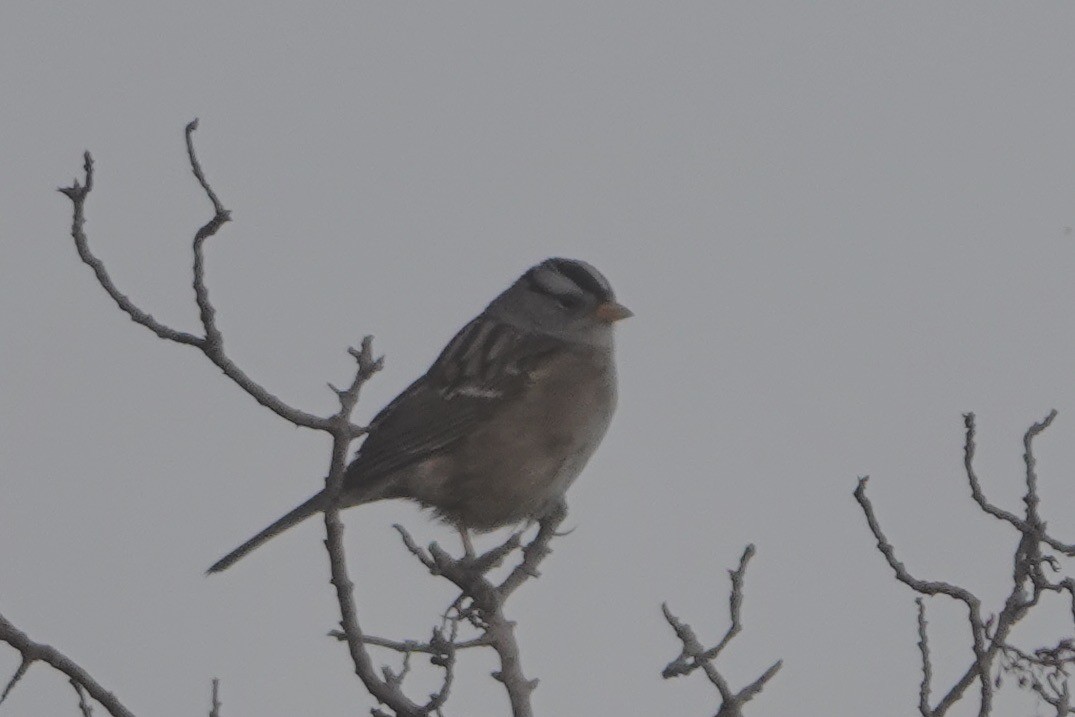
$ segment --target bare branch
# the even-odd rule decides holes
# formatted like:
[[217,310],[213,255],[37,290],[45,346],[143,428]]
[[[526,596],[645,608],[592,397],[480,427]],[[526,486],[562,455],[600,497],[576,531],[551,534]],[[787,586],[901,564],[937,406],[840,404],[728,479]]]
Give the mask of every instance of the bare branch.
[[87,672],[75,662],[51,646],[35,642],[0,614],[0,639],[21,653],[22,660],[16,676],[9,684],[6,695],[20,676],[26,672],[30,664],[37,661],[44,662],[68,677],[72,683],[78,685],[100,704],[114,717],[134,717],[132,713],[110,692],[105,689]]
[[973,413],[965,414],[964,467],[974,500],[984,512],[1015,528],[1020,535],[1013,558],[1012,585],[1001,610],[988,620],[984,620],[980,599],[966,589],[947,582],[922,580],[914,577],[896,557],[894,550],[882,531],[866,493],[867,478],[860,478],[854,495],[862,510],[880,551],[899,580],[921,595],[943,595],[963,603],[967,609],[974,660],[935,706],[930,706],[933,674],[928,643],[924,601],[917,597],[919,646],[922,660],[919,711],[924,717],[941,717],[960,699],[971,684],[978,682],[980,695],[979,716],[991,715],[994,691],[1000,684],[1000,678],[992,679],[993,666],[998,655],[1006,657],[1000,669],[1017,675],[1019,684],[1029,687],[1063,715],[1067,709],[1067,673],[1062,669],[1050,672],[1041,679],[1027,677],[1028,665],[1044,667],[1046,663],[1021,660],[1024,654],[1007,641],[1012,630],[1038,602],[1042,592],[1067,593],[1072,605],[1072,617],[1075,622],[1075,580],[1069,577],[1053,583],[1045,576],[1043,564],[1056,571],[1060,566],[1054,557],[1041,553],[1043,544],[1067,554],[1071,547],[1047,535],[1038,511],[1040,501],[1037,490],[1036,463],[1033,452],[1033,440],[1051,424],[1057,414],[1054,409],[1040,422],[1033,424],[1024,435],[1024,452],[1026,492],[1023,498],[1024,516],[1020,517],[990,503],[985,497],[973,467],[975,448],[975,422]]
[[731,702],[735,695],[726,681],[709,660],[704,659],[705,649],[689,624],[683,622],[673,614],[666,603],[662,603],[662,613],[682,644],[681,654],[666,666],[661,674],[665,679],[686,675],[700,667],[719,691],[723,702]]
[[[522,547],[522,560],[499,585],[495,585],[485,576],[488,571],[502,562],[510,552],[520,547],[520,534],[514,534],[501,544],[478,556],[465,555],[459,559],[453,558],[434,542],[425,549],[419,547],[407,531],[399,525],[395,526],[408,550],[434,575],[445,577],[460,590],[461,594],[453,603],[450,612],[454,613],[453,621],[465,619],[481,632],[475,640],[461,641],[452,640],[453,650],[475,647],[491,647],[498,655],[500,667],[492,676],[504,685],[514,717],[528,717],[533,714],[529,696],[539,683],[524,676],[513,624],[504,614],[504,604],[508,596],[528,579],[538,574],[537,567],[548,553],[548,543],[556,534],[556,528],[566,517],[566,508],[559,507],[542,520],[538,533],[530,543]],[[405,645],[382,643],[386,647],[397,649]]]
[[[478,638],[464,641],[451,640],[453,649],[458,650],[474,647],[492,647],[498,654],[501,668],[492,675],[505,686],[512,708],[512,714],[518,717],[532,714],[529,697],[539,681],[527,679],[522,671],[517,643],[514,634],[514,624],[505,617],[503,606],[509,595],[529,579],[539,575],[538,566],[550,552],[548,546],[566,515],[566,506],[559,505],[541,520],[538,532],[528,544],[521,546],[521,533],[512,534],[506,541],[477,556],[467,554],[456,560],[434,542],[423,550],[402,526],[395,525],[407,550],[419,560],[432,574],[446,578],[462,592],[449,609],[453,621],[465,619],[481,632]],[[485,576],[488,571],[501,564],[510,553],[521,547],[522,558],[500,585],[495,585]],[[413,642],[395,642],[366,636],[367,644],[378,644],[389,649],[423,651],[424,646]]]
[[376,675],[362,644],[342,548],[342,525],[339,521],[335,501],[341,483],[348,448],[352,440],[364,433],[365,429],[349,422],[362,385],[382,367],[382,359],[373,359],[370,337],[364,338],[361,349],[349,349],[359,366],[348,389],[337,391],[341,409],[331,417],[323,418],[289,406],[255,382],[228,357],[223,348],[223,335],[216,323],[216,310],[210,300],[208,286],[205,280],[205,242],[230,220],[230,214],[208,181],[195,151],[193,135],[198,125],[196,118],[185,127],[187,155],[192,172],[213,207],[213,216],[195,232],[192,244],[193,250],[192,284],[205,337],[178,331],[155,320],[121,293],[109,276],[103,264],[90,250],[85,231],[85,201],[93,186],[93,162],[89,152],[85,154],[85,176],[82,185],[76,180],[71,187],[60,190],[73,202],[72,234],[79,255],[94,271],[98,281],[120,308],[136,322],[154,332],[158,337],[198,348],[205,356],[259,403],[296,425],[326,431],[333,436],[332,468],[327,482],[332,503],[325,516],[333,584],[340,602],[343,631],[347,636],[356,670],[374,696],[393,707],[400,714],[421,714],[419,709]]
[[84,263],[94,271],[98,281],[121,310],[126,313],[136,323],[145,327],[161,338],[183,344],[201,347],[204,339],[188,333],[178,331],[158,322],[149,314],[141,310],[125,295],[121,292],[111,279],[102,261],[95,256],[89,248],[87,236],[84,231],[85,221],[84,211],[86,198],[93,189],[93,175],[94,163],[91,153],[87,150],[84,154],[84,179],[81,185],[76,178],[70,187],[62,188],[58,190],[71,200],[73,216],[71,230],[77,252]]
[[[1018,686],[1032,691],[1043,702],[1051,706],[1058,717],[1075,713],[1070,704],[1069,670],[1075,663],[1075,652],[1070,639],[1064,639],[1052,648],[1042,648],[1030,654],[1009,645],[1002,646],[1000,669],[1001,673],[1014,677]],[[996,683],[1000,684],[1001,674],[997,675]]]
[[455,560],[434,543],[428,548],[437,573],[454,583],[472,603],[472,608],[477,614],[484,628],[483,636],[498,656],[501,668],[491,675],[503,684],[508,695],[513,717],[532,717],[530,695],[539,681],[527,679],[523,673],[519,651],[514,632],[514,623],[506,618],[503,608],[505,598],[500,589],[483,576],[483,567],[472,560]]
[[88,702],[86,693],[81,684],[71,678],[69,681],[78,696],[78,704],[80,712],[83,717],[92,717],[92,708]]
[[202,324],[205,331],[204,345],[220,348],[222,341],[222,336],[215,323],[215,309],[209,300],[207,287],[204,280],[204,253],[203,248],[205,240],[215,235],[222,226],[230,220],[230,212],[224,208],[207,181],[197,158],[193,143],[193,134],[199,124],[196,117],[185,127],[185,137],[189,161],[194,175],[213,206],[214,214],[207,223],[197,230],[193,240],[193,286]]
[[15,686],[27,672],[33,661],[23,656],[18,667],[3,691],[0,695],[0,705],[4,702]]
[[782,660],[777,660],[757,678],[737,693],[731,705],[722,705],[721,712],[718,712],[718,717],[723,714],[734,715],[738,715],[741,709],[741,706],[747,703],[761,691],[765,685],[782,667]]
[[209,713],[209,717],[222,717],[222,704],[219,697],[219,684],[220,682],[218,678],[213,678],[211,684],[211,708]]
[[927,631],[928,625],[925,614],[924,600],[920,597],[915,600],[918,611],[918,630],[919,640],[918,645],[921,653],[922,669],[923,674],[920,689],[919,709],[923,716],[930,713],[929,701],[931,692],[932,674],[932,667],[928,642],[928,635]]
[[450,621],[449,633],[446,638],[440,629],[434,629],[430,646],[441,651],[430,660],[433,664],[443,669],[444,674],[441,686],[438,691],[430,695],[429,702],[424,706],[430,713],[436,713],[447,701],[454,678],[454,670],[456,662],[457,639],[459,619],[457,618]]
[[1026,522],[1040,530],[1044,529],[1037,510],[1040,500],[1037,494],[1036,460],[1033,454],[1032,445],[1033,440],[1053,422],[1057,415],[1057,411],[1053,409],[1042,421],[1034,424],[1024,434],[1024,457],[1027,491],[1023,499],[1026,510]]
[[[1010,524],[1018,531],[1023,532],[1026,527],[1025,520],[1010,512],[993,505],[985,497],[972,464],[975,451],[975,414],[967,413],[964,417],[966,432],[964,455],[964,465],[972,493],[972,497],[984,512]],[[1031,426],[1024,436],[1024,445],[1027,451],[1024,455],[1024,460],[1029,460],[1026,477],[1028,484],[1028,490],[1032,489],[1036,496],[1036,478],[1032,454],[1029,451],[1031,441],[1053,422],[1057,414],[1055,409],[1042,421]],[[1040,539],[1054,549],[1070,557],[1075,557],[1075,544],[1066,544],[1042,532]]]
[[[443,655],[443,646],[439,645],[436,641],[424,642],[413,640],[395,640],[369,635],[363,635],[364,644],[385,648],[400,653],[421,653],[433,655]],[[452,650],[461,650],[489,646],[488,640],[482,637],[469,640],[451,643]],[[331,631],[330,636],[343,640],[346,636],[340,631]]]
[[437,575],[437,568],[436,564],[426,551],[419,546],[407,530],[401,524],[393,524],[393,528],[399,533],[404,544],[408,551],[418,559],[432,574]]
[[528,579],[541,576],[537,566],[551,553],[550,544],[553,538],[557,536],[557,530],[566,518],[567,514],[566,504],[560,503],[539,522],[539,531],[533,540],[523,548],[523,561],[516,566],[498,587],[498,591],[504,599],[525,583]]
[[[331,431],[331,420],[289,406],[253,380],[226,355],[223,346],[223,336],[215,322],[215,309],[210,302],[204,276],[204,243],[230,219],[230,213],[223,206],[205,177],[194,149],[193,134],[198,125],[195,119],[185,129],[188,158],[195,176],[214,208],[214,215],[195,234],[193,242],[194,259],[193,270],[193,287],[205,336],[201,337],[172,328],[156,320],[121,292],[109,275],[102,261],[90,249],[85,229],[85,202],[93,187],[93,159],[88,151],[84,153],[84,176],[82,184],[76,178],[71,186],[58,189],[72,201],[72,220],[71,233],[79,256],[93,271],[99,283],[120,308],[136,323],[148,329],[160,338],[197,348],[227,376],[260,404],[296,425],[318,430]],[[351,425],[352,438],[363,434],[364,428]]]
[[700,668],[721,695],[721,703],[717,717],[739,717],[742,712],[742,707],[757,695],[782,666],[782,660],[776,661],[757,678],[736,693],[714,665],[714,660],[742,629],[741,612],[745,574],[748,563],[755,553],[755,547],[748,543],[741,557],[737,569],[728,571],[732,586],[729,596],[729,606],[730,626],[722,638],[714,647],[706,649],[690,626],[673,614],[667,604],[662,604],[662,611],[666,620],[672,628],[682,645],[680,654],[663,669],[662,675],[665,679],[687,675]]
[[921,594],[934,595],[943,594],[965,603],[971,608],[976,610],[979,605],[978,598],[966,589],[946,582],[920,580],[911,575],[902,562],[897,559],[894,548],[883,533],[866,492],[868,476],[859,477],[858,485],[853,495],[860,505],[866,517],[868,525],[877,542],[877,547],[895,573],[897,579]]
[[325,515],[326,537],[325,543],[328,554],[331,579],[340,609],[340,625],[356,674],[372,696],[400,715],[422,715],[427,713],[401,691],[400,681],[385,674],[378,675],[364,643],[364,636],[358,620],[352,582],[349,577],[343,544],[343,525],[339,518],[338,497],[343,484],[349,446],[353,437],[350,415],[364,383],[381,368],[382,360],[372,358],[372,343],[370,337],[364,337],[361,350],[351,350],[357,364],[356,373],[348,389],[338,392],[340,409],[329,421],[329,431],[334,436],[330,469],[326,481],[326,492],[329,498]]

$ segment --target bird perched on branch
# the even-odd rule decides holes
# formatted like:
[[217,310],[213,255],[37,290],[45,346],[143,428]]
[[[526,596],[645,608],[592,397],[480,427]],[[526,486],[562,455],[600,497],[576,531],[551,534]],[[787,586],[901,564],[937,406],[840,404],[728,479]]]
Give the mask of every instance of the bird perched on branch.
[[[362,446],[346,470],[338,503],[343,508],[391,498],[413,499],[465,534],[467,530],[485,531],[540,518],[561,507],[566,490],[581,471],[605,435],[617,401],[612,324],[633,314],[615,299],[611,285],[597,269],[583,261],[553,257],[529,269],[456,334],[428,370],[374,417]],[[215,563],[208,572],[223,571],[264,542],[327,507],[327,496],[322,490]]]

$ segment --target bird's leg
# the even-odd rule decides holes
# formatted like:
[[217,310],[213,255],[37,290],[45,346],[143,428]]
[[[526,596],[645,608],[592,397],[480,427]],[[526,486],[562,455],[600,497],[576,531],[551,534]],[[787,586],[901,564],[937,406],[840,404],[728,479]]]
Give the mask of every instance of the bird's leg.
[[471,540],[467,528],[460,526],[459,525],[458,530],[461,537],[464,550],[464,559],[473,559],[476,554]]

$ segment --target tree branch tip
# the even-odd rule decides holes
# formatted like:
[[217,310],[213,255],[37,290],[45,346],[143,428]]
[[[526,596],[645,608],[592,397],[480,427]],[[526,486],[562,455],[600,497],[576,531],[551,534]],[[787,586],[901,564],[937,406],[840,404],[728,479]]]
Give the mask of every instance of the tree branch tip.
[[22,654],[20,663],[18,667],[3,691],[0,695],[0,705],[4,702],[16,685],[26,673],[34,660]]
[[199,118],[195,117],[185,127],[185,133],[189,134],[198,129],[199,123]]
[[733,575],[740,575],[745,572],[746,566],[756,553],[756,549],[754,543],[749,543],[745,548],[740,558],[739,565],[735,570],[730,570],[729,573]]
[[773,678],[782,667],[783,663],[783,659],[779,659],[772,664],[748,689],[753,688],[751,696],[755,693],[761,690],[768,681]]
[[379,371],[384,367],[384,355],[374,358],[372,352],[372,347],[373,335],[365,335],[362,340],[359,349],[352,346],[347,346],[347,353],[355,359],[363,373],[370,375]]
[[1033,437],[1040,433],[1049,427],[1058,414],[1057,409],[1053,408],[1046,417],[1039,422],[1034,424],[1027,430],[1026,434],[1027,438]]
[[76,178],[73,179],[70,187],[58,187],[56,190],[68,197],[71,201],[76,202],[82,199],[92,190],[93,170],[93,157],[87,149],[83,154],[84,185]]

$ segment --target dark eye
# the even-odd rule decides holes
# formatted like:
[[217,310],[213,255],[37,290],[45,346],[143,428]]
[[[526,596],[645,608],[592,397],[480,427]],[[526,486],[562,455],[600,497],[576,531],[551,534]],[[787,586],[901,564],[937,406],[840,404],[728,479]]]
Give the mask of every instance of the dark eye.
[[573,310],[579,308],[583,302],[581,298],[571,295],[561,295],[556,298],[557,303],[563,310]]

